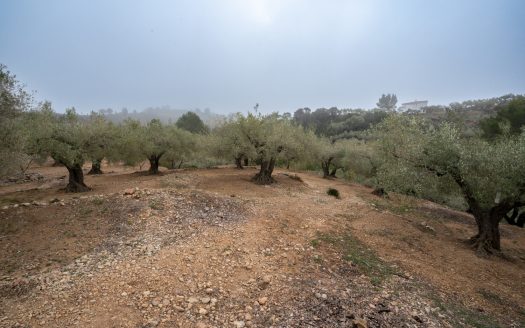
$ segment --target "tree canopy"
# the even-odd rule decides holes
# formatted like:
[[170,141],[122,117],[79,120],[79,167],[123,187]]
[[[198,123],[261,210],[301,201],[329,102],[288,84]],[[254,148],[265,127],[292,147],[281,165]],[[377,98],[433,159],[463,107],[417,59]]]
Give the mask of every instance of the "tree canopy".
[[418,118],[396,115],[388,118],[379,125],[376,131],[380,142],[380,149],[386,161],[378,173],[379,183],[392,190],[411,191],[417,195],[434,183],[444,193],[456,193],[462,196],[469,211],[474,215],[478,228],[478,234],[471,239],[478,251],[491,252],[500,251],[499,223],[511,209],[525,205],[525,133],[491,142],[475,138],[464,138],[454,124],[444,123],[436,127]]
[[395,111],[397,102],[397,96],[394,94],[383,94],[379,99],[376,105],[377,105],[378,108],[388,111]]
[[208,128],[197,114],[193,112],[188,112],[184,114],[177,120],[176,125],[179,128],[193,133],[202,134],[210,132]]
[[26,141],[26,132],[22,120],[22,114],[30,109],[31,105],[31,96],[25,91],[23,86],[10,71],[8,71],[5,65],[0,64],[0,160],[0,177],[11,174],[15,172],[28,161],[28,157],[24,152],[24,148]]
[[513,134],[515,135],[521,133],[522,127],[525,126],[525,97],[519,96],[505,104],[497,106],[497,114],[492,117],[486,118],[480,121],[480,126],[483,132],[484,137],[490,139],[506,134]]

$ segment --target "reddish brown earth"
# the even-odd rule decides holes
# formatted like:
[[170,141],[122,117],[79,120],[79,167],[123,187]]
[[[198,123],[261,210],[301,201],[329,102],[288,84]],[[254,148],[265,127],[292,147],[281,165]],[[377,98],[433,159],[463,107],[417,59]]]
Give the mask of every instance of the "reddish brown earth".
[[[476,230],[471,216],[428,202],[392,194],[389,199],[373,196],[369,188],[336,180],[325,180],[312,173],[297,173],[302,181],[291,178],[286,170],[275,173],[277,184],[259,187],[249,181],[255,169],[236,170],[231,168],[165,171],[157,177],[136,173],[137,168],[115,166],[102,168],[108,173],[101,176],[88,176],[85,181],[94,191],[81,194],[66,194],[60,190],[65,170],[59,167],[33,168],[45,177],[45,181],[0,186],[0,327],[408,327],[525,327],[525,238],[523,229],[502,224],[504,257],[478,258],[464,242]],[[341,200],[325,194],[328,187],[339,189]]]

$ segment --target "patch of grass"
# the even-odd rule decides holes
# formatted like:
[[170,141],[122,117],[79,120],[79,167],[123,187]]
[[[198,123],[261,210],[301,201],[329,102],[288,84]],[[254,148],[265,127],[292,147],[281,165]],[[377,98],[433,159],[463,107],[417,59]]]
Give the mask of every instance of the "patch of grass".
[[443,301],[440,297],[433,293],[429,295],[429,297],[437,308],[438,307],[442,312],[448,313],[452,321],[453,327],[460,327],[489,328],[497,328],[503,327],[488,316],[488,315],[482,312],[466,308],[465,306],[459,303],[451,301]]
[[311,240],[310,244],[315,248],[318,248],[320,246],[321,242],[319,239],[315,239]]
[[315,248],[319,248],[324,243],[336,246],[340,249],[343,254],[343,258],[358,267],[361,272],[369,277],[372,284],[376,286],[380,285],[388,278],[396,272],[395,269],[390,266],[379,258],[373,251],[369,249],[363,244],[354,238],[350,234],[340,235],[336,235],[325,233],[319,233],[316,239],[313,239],[310,243]]
[[340,199],[340,194],[338,190],[334,188],[328,188],[327,193],[330,196],[332,196],[338,199]]
[[91,203],[95,205],[102,205],[104,203],[104,199],[100,198],[96,198],[92,199]]
[[322,257],[319,255],[317,254],[313,256],[314,263],[315,261],[317,264],[321,264],[323,261]]
[[403,203],[400,201],[391,202],[387,200],[383,199],[378,199],[371,202],[372,206],[379,210],[380,211],[389,211],[395,214],[402,215],[413,211],[415,207],[410,204]]
[[149,206],[151,209],[158,210],[164,210],[164,205],[161,201],[157,200],[152,200],[149,202]]
[[89,207],[80,207],[79,210],[79,214],[81,217],[85,217],[90,215],[93,211],[93,209]]
[[390,266],[379,258],[374,252],[363,245],[363,244],[347,235],[345,238],[345,253],[344,260],[350,261],[360,269],[363,273],[369,277],[373,285],[378,286],[385,280],[395,273],[395,269]]
[[64,232],[64,236],[72,238],[77,236],[75,232],[73,231],[67,230],[65,231]]
[[20,228],[19,226],[20,225],[15,222],[11,220],[5,220],[4,222],[0,221],[0,234],[5,235],[14,234],[18,232]]
[[479,289],[477,292],[484,298],[490,302],[494,304],[498,304],[503,305],[507,304],[500,296],[488,290],[484,289]]

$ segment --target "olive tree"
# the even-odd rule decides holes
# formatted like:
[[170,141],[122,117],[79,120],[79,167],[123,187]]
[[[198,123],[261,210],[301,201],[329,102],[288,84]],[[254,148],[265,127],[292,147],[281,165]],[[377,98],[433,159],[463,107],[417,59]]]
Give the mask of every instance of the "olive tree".
[[43,156],[49,156],[68,170],[69,176],[68,183],[66,187],[66,191],[71,192],[80,192],[89,191],[90,189],[84,182],[84,175],[82,169],[85,160],[89,158],[89,135],[86,122],[79,120],[74,108],[67,109],[65,115],[59,115],[53,112],[50,103],[46,102],[39,111],[32,112],[27,115],[26,123],[31,132],[30,144],[27,146],[26,151],[31,154],[37,154]]
[[0,176],[8,175],[27,167],[31,159],[24,151],[24,147],[27,140],[27,129],[23,122],[23,115],[31,106],[31,97],[13,74],[9,71],[5,65],[0,64],[0,161]]
[[179,128],[174,125],[166,126],[171,139],[171,144],[164,155],[162,161],[163,165],[171,169],[180,168],[184,162],[187,162],[197,152],[199,147],[203,143],[198,140],[199,136],[185,130]]
[[161,158],[172,149],[180,148],[180,137],[182,133],[179,129],[172,125],[163,124],[159,119],[154,119],[145,125],[135,120],[126,120],[120,128],[120,133],[119,152],[122,159],[128,164],[135,164],[146,158],[150,164],[148,171],[151,174],[158,174],[160,162]]
[[247,138],[246,134],[243,131],[241,124],[243,122],[243,118],[239,114],[236,118],[231,120],[216,128],[210,137],[211,139],[210,153],[213,155],[226,160],[234,160],[237,169],[243,169],[243,162],[245,159],[254,158],[256,154],[254,148]]
[[385,162],[379,170],[378,175],[379,182],[385,187],[399,191],[405,183],[413,183],[416,191],[425,187],[421,184],[426,181],[444,185],[443,192],[460,194],[466,202],[468,210],[474,216],[479,232],[469,240],[478,252],[491,253],[501,250],[500,243],[499,223],[510,210],[525,205],[525,132],[491,142],[476,138],[463,138],[457,128],[448,122],[435,127],[422,120],[411,117],[392,115],[379,125],[376,130],[379,138],[380,149],[385,157]]
[[287,152],[293,152],[296,148],[301,147],[301,138],[304,134],[302,127],[296,126],[289,120],[281,118],[274,114],[266,116],[249,114],[246,116],[238,115],[239,127],[243,138],[251,148],[251,154],[253,152],[255,161],[260,164],[260,170],[251,180],[258,184],[270,184],[275,182],[272,175],[277,159],[284,159]]
[[316,145],[318,154],[318,158],[320,159],[322,171],[323,171],[323,178],[335,177],[336,173],[338,169],[343,167],[342,160],[344,158],[346,150],[345,143],[344,141],[332,141],[327,138],[319,138]]
[[118,137],[117,130],[112,123],[107,121],[101,114],[92,112],[89,119],[86,123],[87,143],[89,157],[92,163],[91,169],[87,174],[102,174],[101,165],[103,158],[112,159],[117,158],[115,149],[118,141]]

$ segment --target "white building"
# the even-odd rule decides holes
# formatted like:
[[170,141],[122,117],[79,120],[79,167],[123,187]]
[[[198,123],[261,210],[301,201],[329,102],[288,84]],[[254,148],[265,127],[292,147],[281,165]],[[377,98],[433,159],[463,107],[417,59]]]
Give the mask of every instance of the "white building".
[[398,111],[416,111],[420,110],[428,105],[428,101],[416,101],[418,100],[410,102],[404,103],[398,108]]

